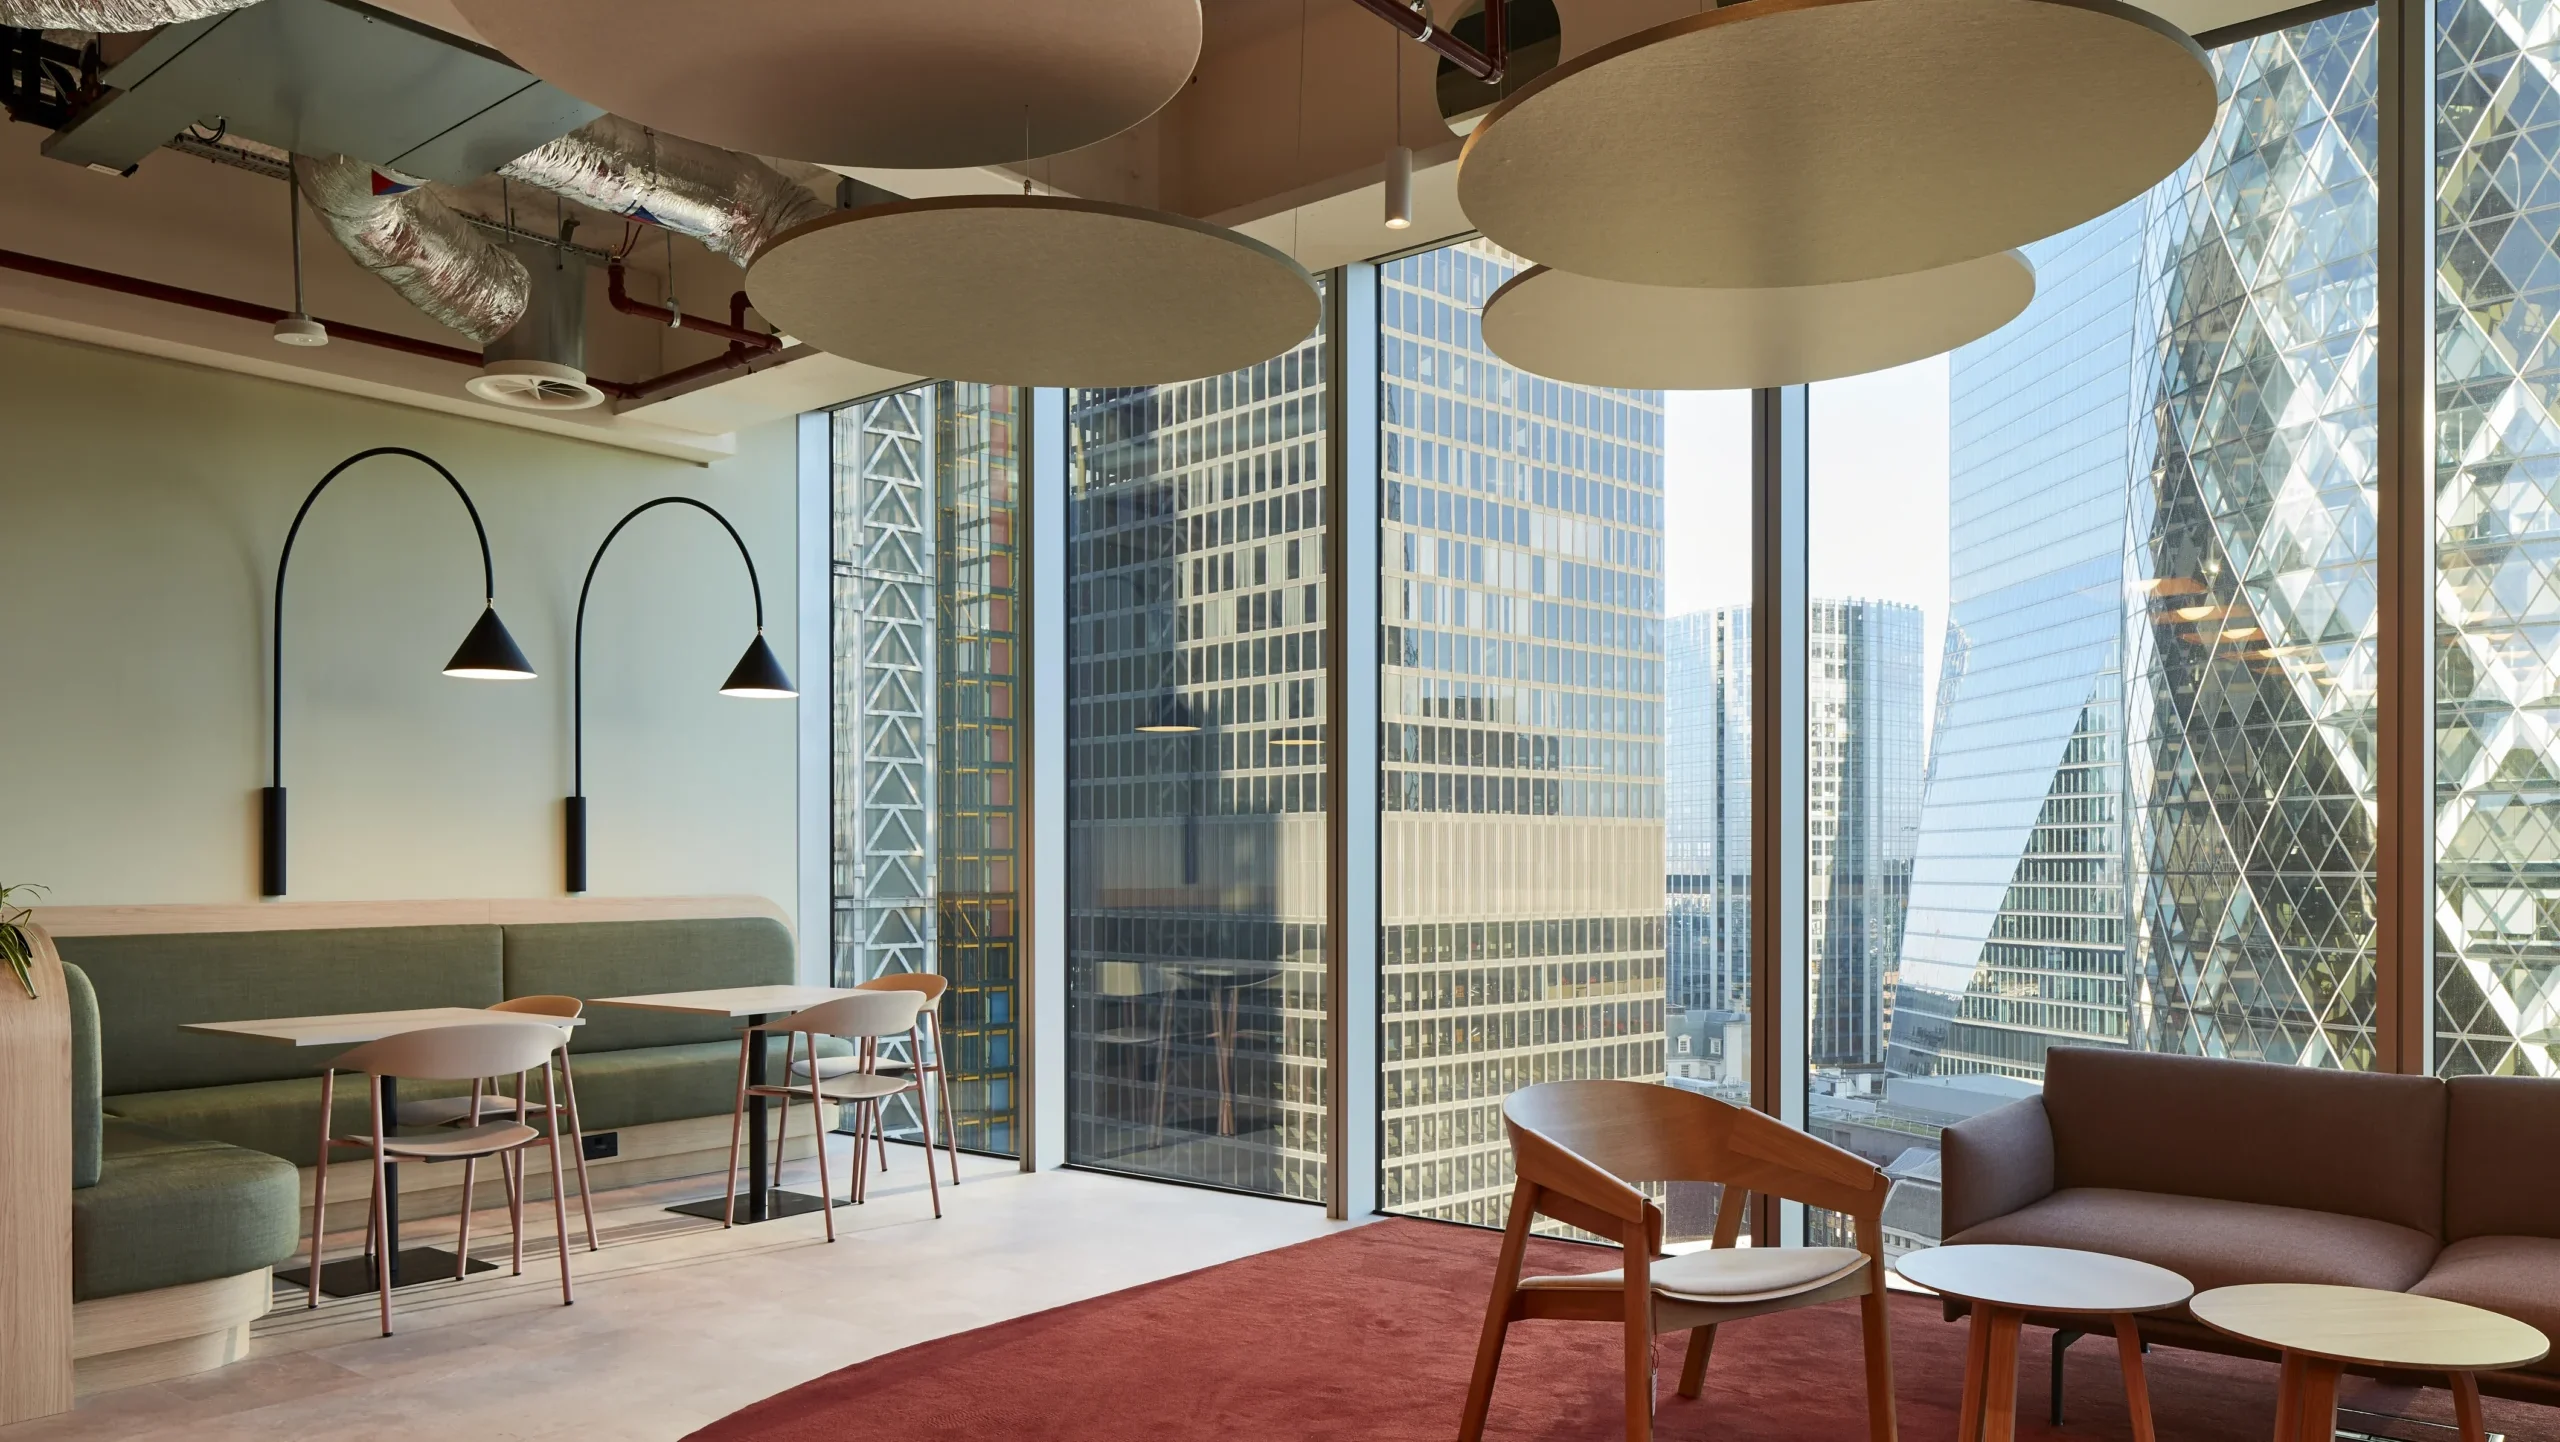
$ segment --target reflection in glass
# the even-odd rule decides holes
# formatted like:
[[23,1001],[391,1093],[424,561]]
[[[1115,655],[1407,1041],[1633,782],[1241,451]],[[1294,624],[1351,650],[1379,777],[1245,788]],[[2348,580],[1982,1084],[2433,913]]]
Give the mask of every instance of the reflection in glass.
[[1325,711],[1325,344],[1321,335],[1262,365],[1174,386],[1069,391],[1068,793],[1070,1159],[1073,1163],[1315,1201],[1324,1197],[1323,974],[1326,908]]
[[[1001,1154],[1015,1153],[1019,912],[1018,547],[1021,393],[1009,388],[937,382],[846,406],[833,414],[833,977],[843,985],[890,973],[938,971],[950,982],[939,1013],[960,1145]],[[914,1135],[916,1117],[902,1110],[888,1118],[892,1135]]]

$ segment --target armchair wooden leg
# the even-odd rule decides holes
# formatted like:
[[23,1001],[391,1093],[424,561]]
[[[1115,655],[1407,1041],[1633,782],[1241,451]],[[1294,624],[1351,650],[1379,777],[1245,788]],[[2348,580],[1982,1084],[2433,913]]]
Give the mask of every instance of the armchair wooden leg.
[[1517,1294],[1517,1286],[1538,1188],[1526,1180],[1517,1183],[1492,1285],[1457,1442],[1481,1442]]
[[1862,1335],[1870,1442],[1896,1442],[1897,1428],[1893,1373],[1890,1350],[1888,1296],[1880,1273],[1872,1290],[1861,1298]]
[[1694,1399],[1700,1396],[1711,1358],[1717,1330],[1713,1324],[1690,1329],[1681,1376],[1677,1389],[1678,1396]]

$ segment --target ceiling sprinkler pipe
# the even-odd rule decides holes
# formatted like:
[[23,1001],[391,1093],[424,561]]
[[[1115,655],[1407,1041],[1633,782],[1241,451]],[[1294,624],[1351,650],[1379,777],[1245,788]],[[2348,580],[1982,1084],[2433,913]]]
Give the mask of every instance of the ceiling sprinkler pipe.
[[1398,0],[1354,0],[1358,4],[1437,53],[1474,78],[1488,84],[1500,83],[1507,60],[1506,0],[1485,0],[1485,48],[1480,50],[1433,23],[1426,11]]
[[638,300],[627,294],[624,262],[617,258],[608,264],[608,298],[614,310],[668,326],[710,335],[760,351],[779,350],[781,342],[778,336],[745,328],[743,321],[746,297],[742,291],[732,295],[733,323],[727,324]]

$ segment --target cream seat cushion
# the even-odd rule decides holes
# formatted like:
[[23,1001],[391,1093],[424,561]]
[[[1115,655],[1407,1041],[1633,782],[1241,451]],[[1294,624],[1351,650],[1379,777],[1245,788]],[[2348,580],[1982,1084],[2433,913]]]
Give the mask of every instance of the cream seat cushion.
[[[1652,1292],[1684,1300],[1721,1304],[1770,1300],[1814,1290],[1862,1270],[1868,1264],[1865,1254],[1855,1249],[1835,1247],[1793,1247],[1785,1248],[1707,1248],[1656,1259],[1651,1266]],[[1519,1285],[1525,1290],[1617,1290],[1625,1285],[1621,1269],[1600,1272],[1524,1278]]]
[[[822,1080],[836,1077],[861,1070],[861,1059],[856,1056],[819,1057],[819,1075]],[[880,1058],[874,1062],[874,1070],[884,1073],[898,1073],[908,1069],[907,1061],[897,1058]],[[805,1060],[795,1060],[790,1068],[793,1078],[806,1079],[809,1074],[809,1063]]]

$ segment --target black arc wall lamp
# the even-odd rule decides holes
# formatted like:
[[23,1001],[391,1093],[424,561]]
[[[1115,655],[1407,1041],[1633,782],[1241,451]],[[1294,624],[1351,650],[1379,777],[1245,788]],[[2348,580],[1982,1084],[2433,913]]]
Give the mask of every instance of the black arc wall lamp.
[[342,474],[359,463],[379,456],[398,456],[417,461],[435,471],[451,487],[468,512],[479,544],[484,574],[484,610],[442,671],[446,676],[482,680],[529,680],[536,674],[500,620],[494,606],[494,568],[485,527],[467,491],[446,467],[423,453],[403,447],[378,447],[355,453],[332,468],[309,493],[296,514],[279,559],[274,600],[271,660],[271,781],[262,794],[261,895],[280,897],[287,891],[287,793],[282,781],[281,707],[284,669],[283,624],[286,575],[301,525],[318,497]]
[[587,815],[583,784],[583,624],[594,576],[607,550],[626,526],[646,512],[662,506],[679,505],[695,507],[717,521],[735,544],[748,572],[754,603],[755,633],[745,653],[718,689],[721,695],[751,699],[790,699],[799,694],[765,639],[760,581],[750,553],[733,525],[713,506],[689,496],[665,496],[642,503],[620,519],[599,545],[582,584],[577,611],[573,667],[573,794],[566,799],[566,891],[583,894],[587,889]]

